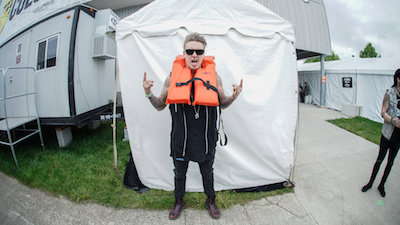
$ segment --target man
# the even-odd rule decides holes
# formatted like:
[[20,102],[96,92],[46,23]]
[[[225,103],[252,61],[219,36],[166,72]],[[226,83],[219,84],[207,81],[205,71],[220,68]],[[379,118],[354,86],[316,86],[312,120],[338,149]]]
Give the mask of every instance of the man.
[[302,88],[301,83],[299,83],[299,90],[300,102],[304,103],[302,102],[304,102],[304,95],[303,86]]
[[308,87],[307,82],[304,82],[304,86],[303,90],[305,98],[304,96],[304,99],[305,103],[310,104],[311,104],[312,100],[310,99],[312,99],[310,95],[310,91]]
[[217,106],[224,108],[228,107],[239,95],[242,89],[242,79],[239,85],[233,85],[233,93],[230,97],[225,95],[221,79],[215,70],[214,57],[206,56],[204,52],[206,45],[206,41],[204,37],[197,33],[193,33],[186,36],[183,47],[184,47],[183,56],[178,56],[174,62],[171,74],[166,79],[161,94],[157,97],[152,94],[151,89],[154,82],[146,79],[146,73],[144,73],[143,87],[146,95],[154,107],[160,111],[164,109],[166,104],[170,104],[170,109],[172,120],[171,143],[170,142],[171,156],[173,160],[175,177],[174,180],[175,188],[174,193],[176,201],[172,209],[169,214],[169,219],[177,219],[185,206],[185,202],[183,199],[185,192],[186,175],[189,161],[193,161],[198,163],[202,176],[204,192],[207,197],[205,205],[208,210],[211,217],[217,219],[221,216],[218,208],[215,203],[215,197],[213,171],[213,165],[217,136],[216,120],[217,120]]
[[307,84],[307,82],[304,82],[304,90],[303,88],[305,96],[308,96],[309,94],[309,90]]

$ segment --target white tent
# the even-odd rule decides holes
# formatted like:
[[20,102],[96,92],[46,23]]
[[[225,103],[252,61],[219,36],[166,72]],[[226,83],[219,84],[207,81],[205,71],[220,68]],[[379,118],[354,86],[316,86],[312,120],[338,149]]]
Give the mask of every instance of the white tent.
[[[386,90],[393,85],[393,75],[399,67],[400,58],[359,58],[353,59],[330,61],[325,62],[326,87],[325,102],[326,107],[341,111],[343,103],[350,103],[356,106],[361,106],[362,108],[360,116],[370,119],[377,122],[383,123],[380,113],[382,105],[382,101]],[[303,83],[307,82],[310,89],[315,104],[320,104],[320,85],[321,81],[320,68],[320,63],[309,63],[298,65],[299,82]]]
[[[238,84],[243,78],[243,91],[237,100],[228,108],[221,112],[229,144],[223,147],[217,145],[214,167],[215,190],[235,189],[258,186],[288,181],[293,160],[295,132],[298,113],[296,54],[293,44],[295,40],[293,26],[288,22],[253,0],[199,0],[193,1],[159,0],[151,3],[137,12],[118,22],[116,34],[121,88],[125,116],[133,158],[141,181],[148,187],[173,191],[174,185],[173,163],[169,153],[171,124],[170,113],[168,109],[158,112],[153,107],[145,96],[142,85],[144,72],[147,72],[147,79],[154,80],[153,93],[158,96],[162,88],[165,78],[169,75],[175,57],[183,52],[183,42],[186,35],[192,32],[198,32],[206,36],[207,43],[206,54],[215,56],[216,68],[223,81],[226,94],[232,95],[232,84]],[[203,191],[201,177],[197,164],[190,163],[187,178],[187,191]]]

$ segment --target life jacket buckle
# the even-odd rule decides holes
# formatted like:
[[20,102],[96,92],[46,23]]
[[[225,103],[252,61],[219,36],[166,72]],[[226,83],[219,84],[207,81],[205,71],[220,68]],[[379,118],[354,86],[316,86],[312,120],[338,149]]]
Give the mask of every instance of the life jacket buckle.
[[205,85],[207,88],[207,90],[210,90],[211,88],[211,86],[208,80]]

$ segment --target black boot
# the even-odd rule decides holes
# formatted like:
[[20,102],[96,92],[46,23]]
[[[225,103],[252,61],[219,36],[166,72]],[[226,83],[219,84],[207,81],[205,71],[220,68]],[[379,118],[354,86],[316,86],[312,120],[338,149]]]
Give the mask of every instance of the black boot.
[[174,220],[178,218],[185,207],[185,201],[181,198],[176,198],[174,205],[169,214],[169,219]]
[[385,194],[384,185],[380,185],[379,184],[378,189],[382,197],[385,197]]
[[372,183],[369,183],[362,188],[362,192],[366,192],[367,191],[372,187]]
[[215,196],[210,197],[210,195],[205,202],[205,206],[209,212],[210,216],[214,219],[219,219],[220,217],[220,213],[218,208],[215,203]]
[[378,189],[382,197],[385,197],[386,194],[385,193],[384,185],[387,179],[393,165],[393,163],[388,162],[388,164],[387,164],[381,181],[378,187]]

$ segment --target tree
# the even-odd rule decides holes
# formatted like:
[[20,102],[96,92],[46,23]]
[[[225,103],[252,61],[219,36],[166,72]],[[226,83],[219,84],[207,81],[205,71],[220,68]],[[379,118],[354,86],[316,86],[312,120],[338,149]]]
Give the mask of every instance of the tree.
[[[328,56],[325,56],[324,59],[326,61],[340,60],[340,59],[339,55],[335,54],[332,50],[332,55]],[[304,61],[304,63],[320,62],[320,57],[314,57],[316,58],[311,58]]]
[[364,51],[360,51],[359,57],[362,58],[368,58],[379,57],[379,58],[381,57],[380,53],[378,57],[378,54],[375,50],[375,49],[372,45],[371,43],[368,43],[364,49]]

